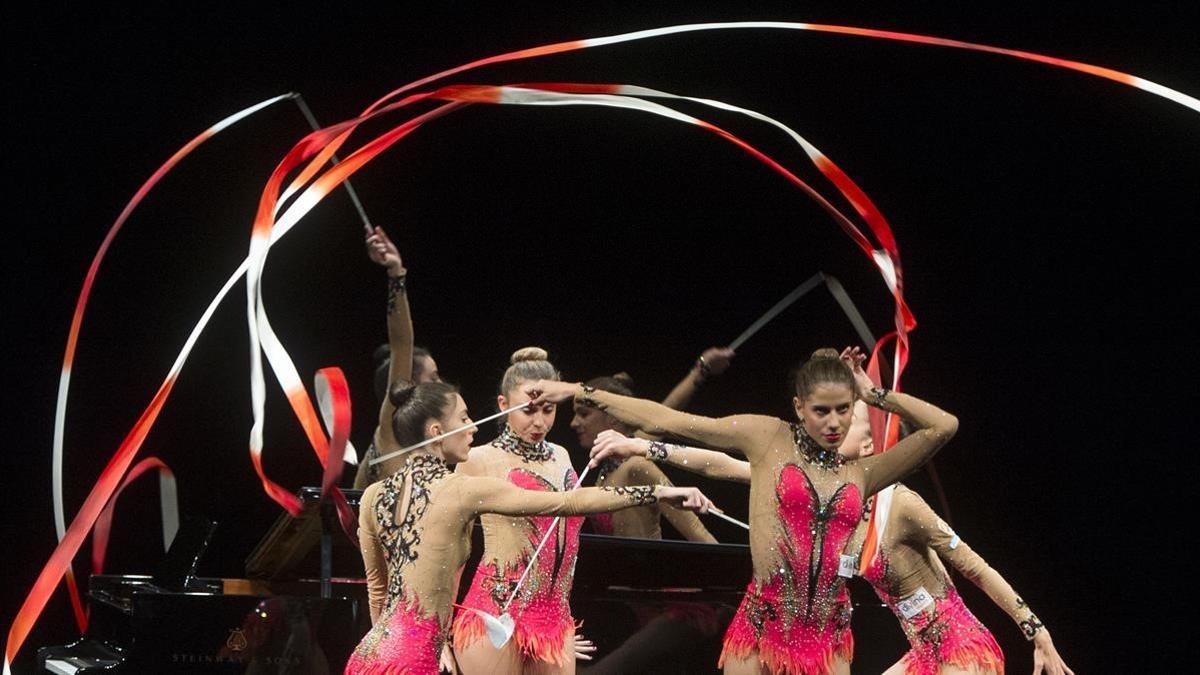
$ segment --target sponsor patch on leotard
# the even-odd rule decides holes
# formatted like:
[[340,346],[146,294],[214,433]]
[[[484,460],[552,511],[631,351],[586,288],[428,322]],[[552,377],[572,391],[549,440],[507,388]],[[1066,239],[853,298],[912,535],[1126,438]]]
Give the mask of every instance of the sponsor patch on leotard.
[[899,602],[897,606],[902,615],[906,619],[911,619],[934,604],[933,598],[923,586],[914,593]]
[[845,578],[851,578],[855,576],[858,570],[858,561],[856,556],[841,554],[839,560],[838,576]]

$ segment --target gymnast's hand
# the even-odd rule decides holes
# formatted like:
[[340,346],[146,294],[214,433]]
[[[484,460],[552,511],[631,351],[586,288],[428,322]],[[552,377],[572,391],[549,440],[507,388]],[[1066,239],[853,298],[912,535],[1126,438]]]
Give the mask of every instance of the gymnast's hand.
[[1068,668],[1056,649],[1052,641],[1048,630],[1042,628],[1034,638],[1034,675],[1040,675],[1044,672],[1048,675],[1074,675],[1073,671]]
[[862,364],[867,358],[865,353],[863,353],[859,347],[846,347],[840,355],[840,359],[850,368],[853,373],[856,385],[858,399],[867,399],[870,392],[876,385],[862,368]]
[[735,355],[734,350],[728,348],[718,347],[710,347],[703,352],[700,357],[700,362],[706,365],[709,374],[716,376],[722,374],[730,367],[732,359]]
[[397,248],[384,231],[379,227],[375,227],[372,232],[366,238],[366,246],[369,260],[387,268],[389,276],[397,277],[404,276],[406,272]]
[[706,514],[712,506],[712,502],[696,487],[678,487],[666,485],[655,485],[655,495],[660,502],[664,502],[673,507]]
[[628,437],[612,429],[608,429],[598,433],[590,453],[591,457],[589,466],[596,467],[605,459],[609,457],[626,458],[634,456],[646,457],[649,441],[644,439]]
[[525,384],[523,389],[530,399],[528,407],[536,407],[544,403],[560,403],[572,399],[579,390],[581,384],[547,380],[539,380]]
[[576,660],[584,660],[589,661],[593,659],[591,653],[595,652],[597,648],[592,641],[587,639],[577,632],[574,637],[574,652]]

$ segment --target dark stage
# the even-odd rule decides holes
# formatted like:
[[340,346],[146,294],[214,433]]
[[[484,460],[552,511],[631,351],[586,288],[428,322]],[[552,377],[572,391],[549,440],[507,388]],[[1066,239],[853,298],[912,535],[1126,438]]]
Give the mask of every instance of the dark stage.
[[[962,428],[936,460],[957,531],[1030,601],[1076,673],[1174,672],[1192,660],[1189,545],[1196,467],[1190,420],[1196,361],[1190,331],[1197,301],[1193,270],[1200,196],[1200,115],[1170,101],[1107,80],[999,56],[827,34],[747,31],[685,35],[491,66],[451,80],[487,84],[550,81],[627,83],[717,99],[763,112],[797,129],[853,176],[890,220],[904,257],[906,295],[918,322],[904,388],[958,415]],[[1,613],[6,628],[54,546],[49,453],[60,362],[76,294],[105,230],[140,184],[183,143],[222,117],[275,94],[300,91],[323,124],[349,118],[400,84],[477,57],[557,41],[688,22],[778,19],[864,26],[976,41],[1104,65],[1200,96],[1200,21],[1190,3],[1080,6],[936,3],[917,8],[856,3],[701,8],[473,9],[457,2],[437,11],[298,10],[290,6],[251,17],[196,8],[152,12],[47,4],[6,22],[8,207],[4,299],[9,445],[2,458],[6,502]],[[352,178],[371,219],[392,234],[407,264],[417,344],[430,347],[477,417],[494,412],[496,384],[514,348],[540,344],[569,380],[628,370],[645,397],[662,398],[705,347],[727,343],[782,295],[819,270],[839,278],[878,336],[891,325],[891,298],[871,264],[814,202],[740,150],[690,126],[621,110],[475,107],[427,125]],[[66,429],[66,503],[71,515],[155,390],[204,306],[245,255],[258,196],[273,167],[309,129],[294,105],[262,111],[194,152],[153,191],[120,233],[98,278],[76,359]],[[246,451],[251,423],[244,290],[238,285],[201,339],[140,456],[161,456],[179,477],[181,508],[222,522],[200,574],[240,577],[245,556],[280,510],[262,492]],[[361,225],[346,195],[337,191],[271,251],[263,287],[274,326],[307,382],[320,366],[343,367],[354,394],[354,444],[364,450],[376,419],[370,354],[384,339],[384,274],[363,255]],[[747,412],[791,416],[786,373],[814,348],[858,343],[854,331],[827,292],[802,299],[741,348],[729,372],[704,387],[691,409],[711,416]],[[107,568],[114,572],[143,572],[161,556],[155,481],[141,481],[121,498]],[[320,467],[269,374],[265,460],[269,476],[291,489],[319,483]],[[743,119],[689,107],[782,158],[825,194],[835,194],[781,133]],[[1032,651],[1006,615],[960,577],[965,602],[996,635],[1013,673],[1029,672]],[[72,639],[70,606],[60,589],[25,645],[17,673],[38,646]],[[744,488],[672,474],[678,483],[697,483],[737,518],[746,516]],[[716,520],[706,524],[721,541],[745,543],[744,532]],[[577,451],[563,412],[550,439]],[[923,471],[906,482],[937,504],[931,481]]]

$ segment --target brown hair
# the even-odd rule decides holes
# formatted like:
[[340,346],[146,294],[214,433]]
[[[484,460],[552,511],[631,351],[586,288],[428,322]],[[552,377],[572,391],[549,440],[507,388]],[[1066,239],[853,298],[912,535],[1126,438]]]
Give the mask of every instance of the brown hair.
[[831,348],[822,348],[813,352],[810,358],[793,371],[792,381],[795,394],[802,400],[808,397],[817,386],[824,384],[841,384],[847,386],[852,392],[856,391],[854,376],[850,368],[840,360],[838,351]]
[[627,373],[621,372],[610,376],[602,376],[593,378],[587,381],[586,385],[601,390],[625,396],[634,396],[633,389],[633,378]]
[[389,399],[395,408],[392,418],[393,432],[398,442],[403,446],[409,446],[425,440],[425,424],[431,419],[441,419],[452,404],[457,388],[444,382],[428,382],[417,385],[407,381],[403,381],[396,384],[389,393]]
[[560,379],[559,371],[548,361],[548,352],[540,347],[525,347],[514,352],[510,358],[511,364],[505,372],[501,380],[499,393],[506,396],[519,384],[527,381],[544,380],[556,380]]

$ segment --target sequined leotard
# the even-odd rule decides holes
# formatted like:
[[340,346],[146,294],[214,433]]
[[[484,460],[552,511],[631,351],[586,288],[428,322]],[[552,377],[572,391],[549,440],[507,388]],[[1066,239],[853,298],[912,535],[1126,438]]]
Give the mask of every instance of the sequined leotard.
[[955,432],[956,420],[932,406],[902,394],[889,394],[886,405],[916,422],[921,428],[886,455],[843,463],[834,451],[822,448],[800,428],[769,416],[743,415],[714,419],[678,412],[651,402],[599,391],[581,391],[576,402],[596,406],[624,422],[653,434],[668,434],[744,454],[750,462],[750,542],[755,574],[727,634],[721,664],[730,659],[754,659],[769,672],[793,675],[824,675],[850,659],[853,647],[843,581],[837,575],[840,554],[858,522],[863,498],[925,462]]
[[[943,664],[998,675],[1004,673],[1004,657],[993,636],[965,606],[941,561],[945,560],[988,594],[991,599],[1011,616],[1029,640],[1043,627],[1037,617],[1006,581],[952,531],[916,492],[897,484],[884,490],[892,492],[877,554],[864,571],[863,577],[871,583],[878,595],[895,613],[911,645],[911,649],[902,660],[907,675],[936,675]],[[856,536],[850,550],[857,552],[862,549],[861,534]]]
[[[506,609],[514,621],[513,641],[523,662],[542,661],[562,666],[574,655],[568,650],[567,637],[575,628],[568,601],[572,584],[583,518],[563,518],[558,525],[558,529],[537,559],[537,563],[515,599],[510,600],[512,590],[553,520],[546,517],[518,518],[487,514],[481,520],[484,532],[484,551],[462,606],[498,615]],[[506,425],[497,439],[488,445],[472,449],[468,466],[460,465],[460,471],[469,471],[474,475],[502,476],[512,484],[525,489],[552,493],[571,489],[578,478],[564,449],[545,441],[530,443],[522,440]],[[454,620],[454,647],[460,650],[485,637],[483,621],[473,612],[459,611]]]
[[499,513],[511,516],[550,515],[578,515],[608,511],[655,502],[654,487],[630,488],[622,491],[591,488],[562,493],[525,491],[503,480],[452,474],[440,458],[423,453],[407,457],[401,468],[387,479],[369,486],[362,496],[359,533],[365,565],[373,627],[362,640],[346,666],[347,674],[432,675],[438,672],[439,655],[448,638],[457,575],[470,553],[470,525],[482,513]]

